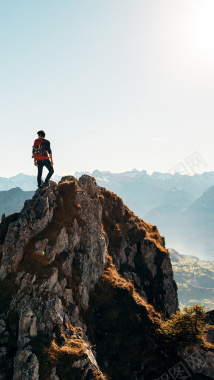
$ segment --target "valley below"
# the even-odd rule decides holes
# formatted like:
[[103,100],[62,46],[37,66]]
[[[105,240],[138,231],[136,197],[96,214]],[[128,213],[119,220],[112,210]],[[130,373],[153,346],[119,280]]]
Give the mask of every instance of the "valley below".
[[201,306],[205,306],[205,310],[208,311],[214,309],[214,261],[203,261],[194,256],[186,255],[182,255],[177,252],[173,249],[169,249],[173,270],[175,280],[177,284],[178,288],[178,292],[179,308],[182,310],[185,306],[188,307],[197,304]]

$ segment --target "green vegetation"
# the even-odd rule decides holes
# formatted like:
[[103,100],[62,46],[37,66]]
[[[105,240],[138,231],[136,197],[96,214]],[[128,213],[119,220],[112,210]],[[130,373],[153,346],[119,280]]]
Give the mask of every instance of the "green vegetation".
[[164,342],[174,346],[177,350],[182,349],[189,346],[200,346],[206,348],[213,346],[206,341],[206,334],[209,330],[214,328],[214,327],[205,324],[206,313],[204,307],[197,305],[188,308],[186,306],[183,312],[178,311],[167,320],[163,322],[158,330],[164,341]]
[[205,310],[208,311],[214,309],[214,262],[208,261],[204,261],[200,260],[196,257],[192,256],[183,256],[179,254],[175,251],[169,248],[174,274],[174,278],[178,287],[178,291],[179,307],[182,311],[185,306],[188,307],[197,304],[201,306],[205,306]]

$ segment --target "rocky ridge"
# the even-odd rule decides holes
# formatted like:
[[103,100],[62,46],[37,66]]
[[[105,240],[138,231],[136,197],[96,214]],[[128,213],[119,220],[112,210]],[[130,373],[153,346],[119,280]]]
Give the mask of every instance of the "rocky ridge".
[[104,188],[99,187],[93,177],[84,175],[78,180],[71,176],[64,177],[58,184],[52,182],[50,187],[42,194],[38,190],[31,200],[26,201],[21,212],[7,217],[0,226],[0,256],[1,260],[0,279],[0,380],[74,379],[151,379],[161,375],[172,362],[169,352],[163,350],[154,333],[164,317],[168,317],[177,310],[178,306],[176,285],[174,281],[170,258],[164,247],[164,240],[159,234],[157,228],[141,220],[124,205],[122,199]]

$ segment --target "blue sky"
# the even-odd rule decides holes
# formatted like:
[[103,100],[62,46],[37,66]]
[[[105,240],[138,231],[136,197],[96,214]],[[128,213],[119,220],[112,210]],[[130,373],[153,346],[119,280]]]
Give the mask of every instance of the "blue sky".
[[37,174],[31,158],[31,149],[37,130],[44,129],[47,137],[51,142],[56,175],[73,174],[77,171],[109,170],[115,173],[133,169],[166,172],[197,151],[205,162],[197,171],[214,170],[213,140],[214,60],[214,4],[213,0],[48,0],[1,0],[0,5],[0,102],[1,148],[0,152],[1,168],[0,176],[10,176],[20,173]]

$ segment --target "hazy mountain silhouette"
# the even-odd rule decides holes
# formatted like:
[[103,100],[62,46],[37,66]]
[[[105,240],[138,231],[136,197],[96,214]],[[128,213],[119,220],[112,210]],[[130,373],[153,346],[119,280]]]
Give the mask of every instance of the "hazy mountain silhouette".
[[18,187],[5,191],[0,191],[0,217],[4,212],[7,216],[13,213],[21,211],[22,208],[24,204],[25,200],[29,199],[33,196],[34,192],[35,191],[24,191],[22,190]]
[[166,238],[166,243],[168,247],[173,247],[187,255],[187,254],[197,256],[205,260],[213,260],[214,244],[214,185],[207,190],[201,196],[185,209],[180,205],[174,203],[155,208],[146,214],[145,218],[149,223],[157,225],[160,231]]

